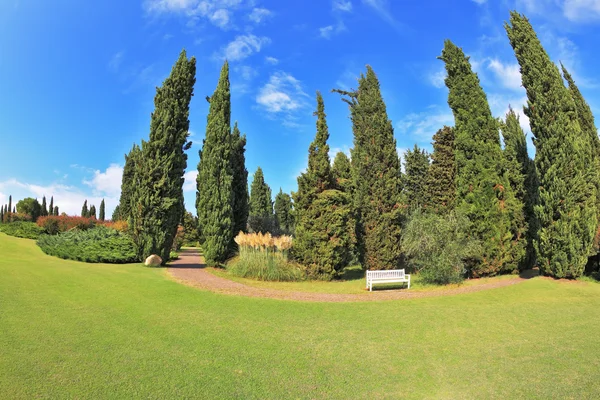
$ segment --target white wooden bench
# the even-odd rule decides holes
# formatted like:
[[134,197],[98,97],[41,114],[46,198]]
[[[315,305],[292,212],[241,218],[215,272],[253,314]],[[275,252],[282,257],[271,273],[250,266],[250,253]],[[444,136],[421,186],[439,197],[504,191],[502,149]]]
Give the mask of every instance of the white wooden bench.
[[386,270],[370,271],[366,271],[366,284],[369,291],[372,291],[373,284],[384,283],[408,283],[408,289],[410,289],[410,274],[405,274],[405,269],[399,270]]

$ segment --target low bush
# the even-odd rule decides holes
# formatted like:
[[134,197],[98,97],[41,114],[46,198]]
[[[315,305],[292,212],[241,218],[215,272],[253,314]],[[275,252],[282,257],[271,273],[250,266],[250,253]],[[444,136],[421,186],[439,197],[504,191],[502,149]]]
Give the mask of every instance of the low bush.
[[227,266],[227,270],[233,275],[245,278],[250,278],[265,281],[296,281],[303,280],[305,276],[301,269],[288,261],[288,250],[291,248],[292,238],[288,236],[272,237],[270,233],[264,234],[245,234],[241,232],[235,239],[239,247],[239,257]]
[[8,235],[17,237],[21,238],[34,239],[38,239],[45,231],[32,222],[22,221],[0,224],[0,231]]
[[93,218],[78,217],[63,215],[61,216],[47,216],[38,218],[37,223],[38,226],[43,228],[47,234],[54,235],[74,229],[85,230],[94,228],[96,226],[97,220]]
[[128,230],[128,222],[126,221],[122,221],[116,220],[118,221],[97,221],[97,224],[100,224],[105,227],[114,229],[121,232],[127,232]]
[[459,283],[463,281],[467,270],[466,268],[470,260],[476,259],[481,252],[481,244],[469,238],[465,232],[468,225],[468,219],[452,213],[444,216],[430,213],[423,213],[417,209],[412,215],[404,230],[402,245],[409,264],[422,278],[425,283],[440,284]]
[[99,226],[92,229],[84,230],[73,230],[56,235],[44,235],[39,238],[37,242],[38,246],[47,254],[61,258],[93,263],[129,263],[138,261],[132,239],[126,234],[113,229],[102,226]]
[[172,261],[179,259],[179,253],[175,251],[171,251],[170,253],[169,260]]

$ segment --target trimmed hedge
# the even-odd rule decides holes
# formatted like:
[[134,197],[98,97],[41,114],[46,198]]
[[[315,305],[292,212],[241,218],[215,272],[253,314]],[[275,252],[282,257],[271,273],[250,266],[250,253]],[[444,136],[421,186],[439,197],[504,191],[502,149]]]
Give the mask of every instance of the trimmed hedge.
[[86,230],[74,230],[62,233],[54,236],[48,235],[41,236],[37,242],[38,246],[47,254],[61,258],[92,263],[127,263],[138,262],[133,241],[128,235],[113,229],[100,226],[94,228]]
[[44,229],[39,227],[33,222],[18,221],[16,222],[0,224],[0,231],[8,235],[21,238],[33,239],[37,239],[44,233]]

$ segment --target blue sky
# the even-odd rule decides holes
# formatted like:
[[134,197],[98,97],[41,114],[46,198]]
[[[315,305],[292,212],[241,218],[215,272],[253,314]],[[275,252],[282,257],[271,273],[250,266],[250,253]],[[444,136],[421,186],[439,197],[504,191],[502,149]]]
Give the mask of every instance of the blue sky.
[[600,41],[600,0],[422,0],[418,1],[354,0],[130,0],[76,1],[2,0],[0,8],[0,205],[12,194],[13,198],[53,196],[63,212],[79,214],[84,198],[97,205],[105,197],[109,214],[117,203],[124,156],[133,145],[148,137],[155,88],[168,74],[182,47],[197,58],[197,81],[191,106],[190,129],[195,144],[189,152],[185,191],[187,208],[192,210],[195,197],[195,172],[209,108],[204,96],[213,93],[224,57],[231,63],[232,117],[247,136],[247,166],[251,175],[261,165],[274,192],[296,190],[296,177],[307,165],[307,149],[315,134],[315,90],[323,92],[328,120],[332,152],[352,147],[352,135],[347,106],[331,88],[355,88],[358,75],[370,64],[378,74],[400,151],[417,144],[430,150],[431,135],[445,124],[454,124],[447,102],[443,65],[438,59],[445,38],[451,39],[468,53],[487,93],[494,116],[503,116],[510,104],[520,112],[526,99],[515,59],[502,26],[512,8],[527,14],[554,61],[562,61],[571,71],[597,116],[600,111],[597,46]]

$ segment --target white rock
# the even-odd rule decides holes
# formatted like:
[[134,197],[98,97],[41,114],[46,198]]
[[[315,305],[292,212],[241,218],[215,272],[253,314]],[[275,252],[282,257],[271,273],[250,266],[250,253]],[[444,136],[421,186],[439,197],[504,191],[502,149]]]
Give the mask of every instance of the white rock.
[[162,263],[162,258],[157,255],[150,255],[145,261],[145,265],[148,266],[160,266]]

